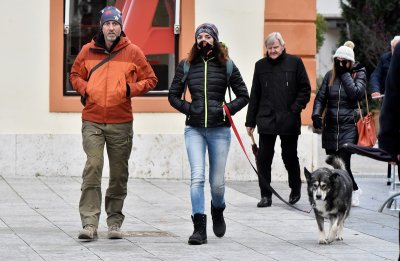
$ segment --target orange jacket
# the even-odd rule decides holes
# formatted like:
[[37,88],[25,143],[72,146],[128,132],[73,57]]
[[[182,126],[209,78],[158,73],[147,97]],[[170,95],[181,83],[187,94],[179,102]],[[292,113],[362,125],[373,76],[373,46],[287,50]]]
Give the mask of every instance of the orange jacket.
[[[86,97],[86,105],[82,112],[82,119],[98,123],[123,123],[133,121],[131,102],[131,97],[142,95],[155,87],[157,83],[157,79],[152,69],[143,53],[138,46],[132,44],[127,37],[121,36],[119,41],[112,51],[113,52],[120,50],[113,58],[95,70],[87,81],[90,70],[108,56],[109,52],[98,44],[95,37],[90,43],[83,46],[72,67],[70,75],[70,80],[73,87],[79,94]],[[126,89],[130,87],[130,91]]]

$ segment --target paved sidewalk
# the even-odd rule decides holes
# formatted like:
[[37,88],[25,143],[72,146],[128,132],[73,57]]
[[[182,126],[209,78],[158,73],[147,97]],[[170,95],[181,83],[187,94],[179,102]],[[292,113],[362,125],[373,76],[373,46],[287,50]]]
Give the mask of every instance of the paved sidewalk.
[[[202,260],[368,260],[396,260],[399,253],[398,234],[399,221],[397,212],[385,209],[383,213],[378,213],[377,209],[386,197],[388,188],[384,176],[376,177],[358,177],[357,179],[364,192],[361,199],[361,206],[352,210],[344,232],[344,241],[321,246],[317,242],[318,235],[316,222],[312,214],[302,213],[289,208],[274,198],[272,207],[260,209],[255,206],[258,201],[258,186],[256,182],[227,182],[226,196],[227,206],[225,213],[227,226],[226,237],[218,238],[213,235],[209,208],[209,190],[206,194],[208,221],[208,244],[197,246],[187,245],[188,236],[193,232],[190,216],[189,181],[130,179],[128,195],[124,209],[126,217],[123,227],[125,238],[121,240],[107,240],[106,235],[107,230],[104,213],[101,217],[99,240],[92,242],[83,242],[77,239],[77,233],[81,226],[78,211],[81,178],[75,177],[0,177],[0,260]],[[289,192],[286,182],[272,184],[286,198]],[[309,209],[303,184],[303,197],[297,205],[304,209]],[[103,191],[109,180],[103,179]]]

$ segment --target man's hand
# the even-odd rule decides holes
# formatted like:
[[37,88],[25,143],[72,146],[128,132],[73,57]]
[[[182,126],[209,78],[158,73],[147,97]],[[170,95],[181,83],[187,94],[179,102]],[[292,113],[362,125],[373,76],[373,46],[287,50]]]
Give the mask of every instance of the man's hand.
[[246,127],[247,133],[250,137],[254,135],[253,134],[255,128],[251,127]]
[[381,97],[381,93],[379,92],[375,92],[371,93],[372,100],[373,99],[380,99]]

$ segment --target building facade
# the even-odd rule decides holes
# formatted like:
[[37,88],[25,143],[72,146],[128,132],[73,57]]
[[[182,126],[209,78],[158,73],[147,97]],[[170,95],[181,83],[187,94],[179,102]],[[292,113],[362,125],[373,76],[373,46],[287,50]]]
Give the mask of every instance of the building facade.
[[[250,1],[232,0],[181,0],[177,11],[175,0],[118,0],[114,3],[124,13],[124,30],[133,42],[143,49],[160,80],[156,90],[144,96],[133,99],[134,125],[133,149],[130,161],[130,177],[184,179],[190,177],[183,137],[184,117],[169,106],[166,95],[173,76],[176,62],[186,56],[194,42],[194,28],[205,21],[215,23],[220,31],[220,40],[226,43],[231,57],[240,70],[250,92],[254,65],[265,53],[263,42],[265,36],[274,31],[280,31],[285,39],[287,51],[300,56],[304,61],[313,89],[312,100],[302,115],[303,125],[299,143],[299,156],[301,165],[311,169],[315,166],[315,156],[318,151],[310,126],[310,115],[316,86],[315,35],[316,2],[292,0],[254,0]],[[0,80],[3,92],[0,98],[0,175],[15,175],[80,176],[85,162],[85,156],[81,144],[81,106],[78,98],[68,84],[69,69],[80,47],[89,40],[98,28],[98,11],[108,1],[82,0],[44,0],[30,1],[16,0],[7,2],[7,10],[17,10],[1,15],[0,20],[5,27],[5,37],[1,44],[4,53],[1,65],[2,76]],[[257,176],[252,171],[236,139],[232,135],[232,144],[227,169],[227,178],[237,180],[256,180]],[[251,144],[244,127],[246,108],[233,117],[245,144],[250,152]],[[278,141],[275,150],[277,155],[273,163],[274,179],[287,179],[280,156],[280,145]],[[105,160],[104,176],[108,176],[108,166]],[[292,8],[281,8],[288,5]]]

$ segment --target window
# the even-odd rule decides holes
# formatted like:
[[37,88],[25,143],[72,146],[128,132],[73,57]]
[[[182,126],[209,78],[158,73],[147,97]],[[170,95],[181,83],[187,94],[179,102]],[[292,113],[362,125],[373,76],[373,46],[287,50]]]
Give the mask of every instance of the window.
[[123,12],[123,30],[131,41],[142,49],[153,68],[159,80],[155,89],[149,92],[146,96],[164,96],[168,93],[168,88],[173,78],[175,69],[174,34],[173,28],[174,22],[175,0],[118,0],[112,1],[108,0],[64,0],[64,9],[69,8],[65,13],[68,19],[65,19],[66,25],[64,35],[63,96],[69,96],[78,95],[73,89],[69,81],[69,75],[73,62],[84,44],[88,43],[100,30],[99,23],[101,9],[108,5],[113,5]]

